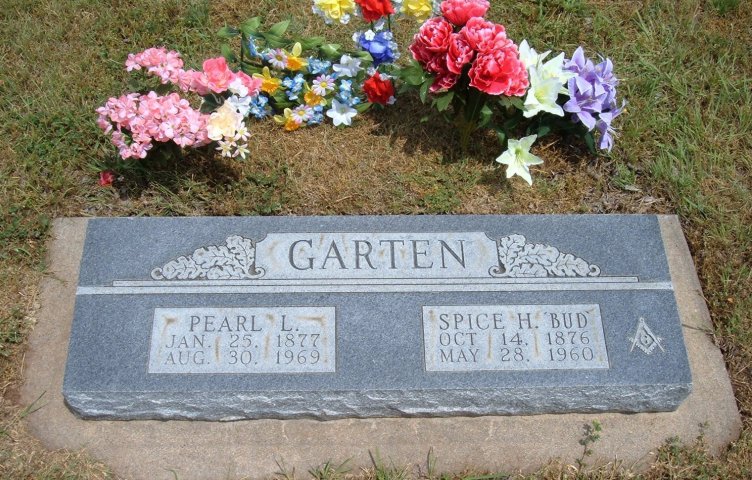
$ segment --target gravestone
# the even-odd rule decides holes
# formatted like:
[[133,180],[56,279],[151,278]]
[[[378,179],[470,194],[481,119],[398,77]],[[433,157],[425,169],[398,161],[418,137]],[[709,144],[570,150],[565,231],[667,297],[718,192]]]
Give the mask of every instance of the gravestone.
[[576,412],[651,412],[675,410],[691,390],[692,382],[663,241],[656,216],[595,216],[307,217],[95,219],[88,222],[63,389],[66,404],[80,417],[98,419],[180,419],[233,420],[255,418],[320,418],[529,414]]

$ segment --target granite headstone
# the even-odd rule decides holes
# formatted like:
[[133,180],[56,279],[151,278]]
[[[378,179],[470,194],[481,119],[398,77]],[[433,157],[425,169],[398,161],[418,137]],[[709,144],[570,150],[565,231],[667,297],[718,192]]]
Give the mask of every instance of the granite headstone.
[[677,307],[656,216],[589,216],[261,217],[231,218],[127,218],[90,220],[86,236],[63,391],[68,406],[82,418],[234,420],[256,418],[318,418],[524,414],[609,411],[626,412],[667,411],[675,409],[690,392],[692,383]]

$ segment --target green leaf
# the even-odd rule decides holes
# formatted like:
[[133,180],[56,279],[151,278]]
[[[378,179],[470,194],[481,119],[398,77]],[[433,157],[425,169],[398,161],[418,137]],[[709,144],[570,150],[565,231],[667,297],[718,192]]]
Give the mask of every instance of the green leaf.
[[261,32],[258,34],[266,40],[267,47],[276,48],[282,48],[286,46],[286,42],[279,36],[272,33],[266,32]]
[[403,83],[399,88],[397,93],[400,95],[405,93],[413,89],[413,86],[406,83]]
[[447,110],[454,96],[454,92],[451,91],[441,96],[436,99],[435,104],[438,111],[441,112]]
[[206,114],[214,112],[221,104],[217,101],[218,99],[213,95],[209,95],[202,97],[203,101],[200,108],[200,112]]
[[365,102],[359,104],[354,107],[359,113],[363,113],[370,109],[373,105],[373,104],[369,102]]
[[329,58],[337,57],[340,55],[339,51],[342,45],[336,44],[326,44],[321,46],[319,50],[320,50],[322,54]]
[[360,51],[352,55],[356,58],[363,60],[366,64],[370,64],[373,63],[373,58],[369,52],[365,51]]
[[540,125],[538,129],[537,135],[538,139],[539,139],[545,136],[551,132],[551,127],[548,125]]
[[314,50],[320,47],[326,40],[324,37],[312,37],[306,38],[301,40],[300,42],[304,50]]
[[290,25],[290,20],[286,20],[277,23],[272,26],[268,31],[270,33],[277,36],[282,36],[286,32]]
[[486,103],[482,108],[480,114],[480,120],[477,128],[483,128],[489,124],[493,117],[493,110]]
[[241,32],[247,35],[251,36],[255,36],[261,24],[261,21],[259,17],[254,17],[247,20],[240,25]]
[[166,95],[170,93],[173,87],[169,84],[161,84],[155,88],[154,91],[159,95]]
[[502,128],[506,131],[508,132],[516,128],[517,126],[520,122],[520,117],[512,117],[503,123]]
[[430,78],[423,82],[421,86],[419,94],[421,100],[424,104],[426,103],[429,89],[433,82],[433,78]]
[[496,132],[499,142],[502,147],[506,145],[507,135],[503,130],[497,128]]
[[241,70],[245,73],[252,76],[254,74],[258,73],[262,73],[262,67],[257,65],[252,64],[247,62],[243,62],[241,65]]
[[237,61],[237,58],[234,52],[231,47],[227,44],[222,44],[221,47],[221,53],[222,55],[229,63],[233,63]]
[[233,27],[225,26],[218,31],[217,35],[221,38],[229,39],[238,36],[241,32]]
[[520,97],[514,97],[502,96],[498,99],[500,104],[505,107],[512,107],[516,108],[520,110],[524,110],[524,100]]
[[592,132],[587,132],[584,136],[584,140],[586,145],[588,149],[593,155],[597,155],[597,151],[595,147],[595,138],[593,132],[591,131]]

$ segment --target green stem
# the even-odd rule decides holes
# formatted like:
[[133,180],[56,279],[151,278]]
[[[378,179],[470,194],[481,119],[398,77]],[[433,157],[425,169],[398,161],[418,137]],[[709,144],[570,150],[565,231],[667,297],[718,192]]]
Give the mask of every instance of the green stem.
[[484,93],[474,88],[469,87],[466,102],[462,111],[457,117],[457,122],[461,147],[464,155],[467,156],[470,141],[472,134],[478,127],[481,112],[486,103],[486,98]]

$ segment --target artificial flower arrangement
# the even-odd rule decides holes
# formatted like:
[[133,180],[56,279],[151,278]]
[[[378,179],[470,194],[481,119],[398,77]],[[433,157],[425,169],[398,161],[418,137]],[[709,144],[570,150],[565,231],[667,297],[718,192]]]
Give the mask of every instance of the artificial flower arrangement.
[[[186,70],[180,54],[160,47],[129,55],[125,63],[127,71],[144,71],[148,76],[158,78],[162,85],[154,90],[111,98],[99,110],[98,125],[110,136],[122,159],[145,158],[155,146],[171,143],[181,148],[206,146],[215,141],[222,156],[245,159],[250,153],[248,120],[272,118],[287,131],[323,123],[328,117],[335,126],[352,126],[353,118],[375,104],[390,105],[395,102],[395,78],[402,82],[401,92],[415,88],[424,102],[429,102],[457,127],[463,149],[467,149],[472,133],[483,128],[493,129],[506,149],[495,161],[507,165],[507,178],[518,175],[532,185],[529,167],[544,162],[529,151],[536,140],[552,131],[580,134],[591,149],[612,150],[614,132],[611,122],[624,110],[624,102],[619,106],[612,62],[606,58],[596,64],[579,47],[568,60],[563,53],[549,59],[550,52],[538,53],[524,40],[519,46],[507,37],[505,28],[484,18],[491,4],[486,0],[313,0],[313,11],[329,22],[346,23],[361,16],[371,27],[352,36],[358,50],[349,51],[320,37],[292,38],[286,34],[290,21],[283,21],[263,30],[260,18],[252,18],[236,28],[224,27],[218,34],[226,40],[241,40],[238,53],[227,43],[222,46],[222,56],[205,60],[201,70]],[[413,62],[400,68],[396,63],[401,56],[391,30],[393,18],[405,16],[423,22],[409,47]],[[201,98],[198,109],[170,87]],[[511,138],[523,130],[527,135],[520,139]]]
[[226,44],[222,46],[223,56],[204,60],[201,70],[184,69],[184,63],[179,53],[162,48],[150,48],[137,54],[130,54],[125,63],[127,71],[144,71],[147,76],[157,77],[161,83],[160,91],[173,86],[185,93],[199,96],[202,100],[198,109],[192,107],[189,101],[175,92],[159,94],[154,90],[141,93],[131,93],[110,99],[98,110],[98,125],[110,136],[122,159],[145,159],[155,145],[171,142],[180,147],[201,147],[216,141],[221,156],[245,159],[250,153],[248,142],[250,134],[246,120],[272,117],[288,131],[321,123],[328,117],[335,126],[351,126],[354,117],[376,103],[384,105],[394,103],[394,84],[390,78],[380,75],[376,67],[393,58],[383,54],[374,59],[366,49],[349,53],[319,37],[296,39],[284,37],[290,21],[277,23],[267,30],[262,30],[260,18],[252,18],[238,28],[225,27],[218,33],[223,39],[241,38],[239,55]]
[[[537,138],[555,130],[579,133],[591,149],[595,148],[597,130],[599,148],[610,151],[613,145],[612,121],[622,112],[625,104],[619,105],[617,101],[617,79],[614,75],[612,61],[606,59],[597,64],[585,57],[583,49],[578,47],[571,59],[566,59],[564,53],[547,60],[551,52],[538,53],[524,41],[518,46],[507,37],[505,27],[483,18],[490,7],[488,0],[445,0],[440,5],[441,14],[424,21],[409,48],[414,60],[411,65],[400,70],[399,75],[406,86],[418,89],[422,100],[431,102],[438,111],[446,114],[451,106],[463,149],[467,148],[472,132],[482,128],[492,128],[507,148],[495,161],[507,165],[507,178],[518,175],[532,185],[529,167],[544,162],[529,151]],[[529,134],[521,139],[512,139],[512,135],[522,129]]]

